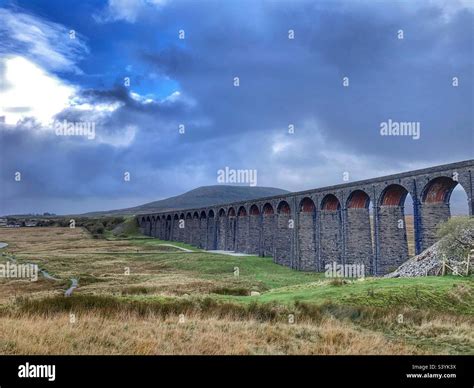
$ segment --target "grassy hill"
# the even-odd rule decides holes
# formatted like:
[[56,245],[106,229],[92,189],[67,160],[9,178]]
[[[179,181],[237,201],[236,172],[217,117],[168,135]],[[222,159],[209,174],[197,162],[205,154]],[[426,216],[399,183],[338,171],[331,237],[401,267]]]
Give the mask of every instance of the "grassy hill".
[[269,187],[256,187],[240,186],[218,185],[200,187],[180,195],[161,200],[155,201],[138,206],[129,208],[107,211],[86,213],[87,216],[114,215],[127,215],[166,211],[181,209],[198,208],[217,204],[234,202],[288,193],[288,191],[281,189]]

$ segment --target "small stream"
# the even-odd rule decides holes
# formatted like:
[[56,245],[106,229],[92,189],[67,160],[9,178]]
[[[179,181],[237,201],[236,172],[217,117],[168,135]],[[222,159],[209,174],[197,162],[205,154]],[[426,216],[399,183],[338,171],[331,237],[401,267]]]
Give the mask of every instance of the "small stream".
[[[78,286],[78,279],[74,278],[70,278],[71,284],[71,286],[65,291],[64,296],[67,297],[71,296],[73,292]],[[38,271],[42,274],[45,279],[59,281],[62,280],[51,275],[45,270],[38,267]],[[17,263],[16,259],[9,257],[7,257],[7,259],[16,264]],[[5,247],[9,244],[0,242],[0,249]],[[24,263],[26,264],[33,265],[35,264],[30,263]]]
[[71,296],[74,290],[74,289],[78,287],[78,280],[75,278],[71,278],[71,284],[70,288],[65,291],[65,297],[67,297]]

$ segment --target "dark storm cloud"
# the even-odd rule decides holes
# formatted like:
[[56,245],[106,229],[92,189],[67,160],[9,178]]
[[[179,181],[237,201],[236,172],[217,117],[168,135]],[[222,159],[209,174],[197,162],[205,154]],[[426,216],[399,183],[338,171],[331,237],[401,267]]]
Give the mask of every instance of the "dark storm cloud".
[[[157,53],[146,52],[143,57],[156,65],[155,69],[178,79],[184,90],[198,100],[203,112],[213,118],[216,126],[208,129],[208,135],[217,136],[283,128],[289,123],[300,124],[309,117],[316,117],[323,124],[326,135],[343,144],[350,144],[355,151],[385,156],[396,161],[400,159],[399,147],[403,147],[403,158],[414,158],[434,161],[445,148],[447,142],[457,149],[459,158],[470,158],[471,148],[462,139],[472,138],[472,116],[469,112],[473,102],[471,69],[473,53],[472,38],[466,38],[468,30],[472,32],[473,16],[471,11],[461,10],[447,20],[439,7],[406,11],[394,6],[348,5],[341,10],[327,10],[317,7],[301,6],[297,3],[286,7],[267,6],[247,11],[251,14],[259,12],[266,28],[237,24],[242,20],[205,18],[206,9],[194,10],[199,27],[186,20],[183,25],[191,30],[186,48],[172,47]],[[423,134],[419,142],[379,137],[379,123],[390,118],[400,121],[421,121]],[[451,84],[453,75],[462,79],[462,85],[454,89]],[[241,87],[232,89],[233,76],[240,77]],[[295,29],[295,41],[287,40],[288,28]],[[349,77],[350,88],[342,88],[343,76]],[[398,29],[404,29],[404,40],[397,39]],[[216,127],[226,129],[217,132]]]
[[[136,46],[134,65],[141,66],[140,72],[130,74],[136,84],[145,87],[147,74],[156,73],[174,80],[179,86],[179,96],[145,102],[146,96],[132,97],[133,87],[83,88],[78,93],[77,100],[94,106],[117,103],[119,107],[107,115],[71,107],[57,115],[58,120],[81,121],[96,120],[97,140],[59,138],[51,133],[21,129],[0,131],[5,160],[1,177],[8,199],[42,198],[54,204],[54,198],[97,198],[97,209],[104,207],[107,200],[122,198],[156,199],[204,184],[216,184],[216,171],[224,166],[258,169],[259,185],[274,186],[295,190],[339,183],[343,171],[349,171],[353,180],[429,165],[473,158],[473,10],[442,3],[415,4],[359,2],[299,2],[170,2],[155,12],[121,18],[148,33],[149,39]],[[380,122],[388,120],[421,122],[421,137],[418,141],[405,137],[380,137]],[[12,173],[21,170],[31,179],[21,185],[12,182]],[[126,185],[122,180],[124,171],[130,171],[133,179]],[[186,40],[177,40],[178,29],[185,29]],[[294,136],[287,133],[289,123],[297,126]],[[177,133],[180,123],[187,127],[184,136]],[[295,30],[295,40],[288,40],[288,29]],[[342,78],[348,76],[350,87],[342,87]],[[233,87],[233,77],[240,77],[240,87]],[[452,77],[459,77],[459,87],[452,87]],[[156,44],[156,36],[162,36],[165,43]],[[396,39],[401,28],[404,34],[404,40]]]

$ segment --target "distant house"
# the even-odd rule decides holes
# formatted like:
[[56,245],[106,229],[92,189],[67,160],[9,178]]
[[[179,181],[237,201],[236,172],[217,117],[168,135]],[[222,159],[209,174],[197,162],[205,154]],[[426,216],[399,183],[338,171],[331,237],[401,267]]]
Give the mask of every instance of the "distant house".
[[26,223],[25,221],[25,226],[28,227],[36,227],[37,225],[37,221],[27,221]]
[[0,227],[4,227],[7,226],[7,219],[5,218],[0,218]]

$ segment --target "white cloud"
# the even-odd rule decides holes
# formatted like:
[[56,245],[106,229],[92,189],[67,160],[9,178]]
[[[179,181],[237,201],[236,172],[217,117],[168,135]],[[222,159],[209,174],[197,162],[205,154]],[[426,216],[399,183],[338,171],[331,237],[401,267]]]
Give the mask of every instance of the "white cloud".
[[139,102],[146,104],[151,103],[156,101],[150,96],[143,96],[138,93],[131,91],[130,93],[130,97],[136,101]]
[[[89,122],[95,123],[97,132],[96,137],[97,142],[111,145],[115,147],[125,147],[132,143],[138,129],[135,125],[117,129],[113,132],[106,130],[102,125],[117,109],[123,106],[123,102],[99,103],[91,103],[77,96],[80,88],[68,84],[43,69],[36,64],[25,58],[17,56],[0,59],[0,84],[5,85],[0,91],[0,115],[7,126],[12,128],[21,121],[24,121],[23,129],[41,129],[45,131],[55,130],[53,123],[56,115],[67,109],[79,111],[83,113]],[[32,119],[40,125],[33,125],[28,119]]]
[[0,53],[4,55],[22,55],[37,63],[42,67],[51,71],[57,71],[81,73],[81,70],[77,67],[76,62],[89,52],[88,48],[84,42],[82,37],[78,32],[74,32],[74,39],[71,38],[70,30],[64,26],[56,23],[50,22],[38,17],[17,11],[13,11],[9,9],[0,8]]
[[13,56],[4,58],[0,60],[0,69],[4,69],[0,74],[1,84],[5,85],[0,90],[0,116],[4,116],[6,124],[15,124],[20,120],[30,117],[35,119],[44,126],[51,124],[53,116],[69,106],[70,99],[76,92],[76,88],[64,82],[27,59],[19,56]]
[[96,14],[93,16],[96,21],[100,23],[119,21],[124,21],[130,23],[134,23],[140,15],[146,12],[148,8],[161,6],[165,4],[167,0],[109,0],[107,6],[100,14]]

